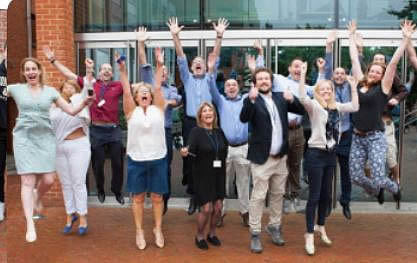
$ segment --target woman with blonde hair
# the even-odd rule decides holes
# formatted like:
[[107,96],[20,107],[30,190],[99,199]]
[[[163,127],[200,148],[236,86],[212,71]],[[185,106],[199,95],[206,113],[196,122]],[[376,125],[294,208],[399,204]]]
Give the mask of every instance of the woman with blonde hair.
[[127,172],[128,176],[127,181],[127,189],[133,196],[132,210],[136,227],[136,244],[139,250],[145,249],[146,244],[143,227],[143,217],[145,194],[150,191],[151,195],[155,224],[153,231],[155,236],[155,244],[160,248],[164,248],[164,237],[162,231],[162,218],[164,205],[163,200],[163,194],[168,192],[168,171],[167,165],[164,120],[165,101],[161,88],[163,64],[163,53],[160,48],[154,50],[157,63],[157,69],[155,75],[155,87],[142,82],[132,85],[132,93],[127,75],[125,63],[120,57],[118,60],[121,79],[123,87],[123,108],[128,124],[127,151]]
[[[85,235],[87,232],[87,199],[86,176],[90,161],[91,153],[88,135],[88,127],[90,119],[87,107],[74,117],[66,113],[59,108],[53,106],[50,111],[50,116],[53,130],[55,134],[57,147],[56,160],[56,167],[58,176],[61,183],[65,207],[67,216],[66,220],[66,224],[63,230],[63,234],[70,234],[73,224],[78,218],[78,214],[80,217],[80,222],[78,230],[78,235]],[[72,105],[77,106],[87,95],[88,89],[83,89],[80,95],[80,87],[76,80],[68,80],[64,82],[59,90],[62,98]]]
[[[308,255],[314,255],[315,251],[314,242],[314,231],[318,231],[323,242],[327,245],[333,244],[326,234],[325,226],[326,211],[330,202],[331,184],[332,179],[336,165],[336,156],[335,147],[340,138],[341,125],[340,120],[340,113],[357,111],[359,107],[356,87],[358,82],[353,77],[349,77],[348,80],[351,87],[351,102],[345,103],[338,103],[335,99],[335,92],[333,82],[326,80],[319,81],[314,89],[314,100],[308,97],[304,86],[307,69],[307,63],[303,63],[301,70],[301,75],[299,88],[300,94],[300,100],[308,114],[311,122],[311,136],[308,142],[308,148],[306,154],[306,162],[309,185],[309,194],[306,209],[306,220],[307,232],[305,235],[305,249]],[[317,206],[318,211],[317,225],[314,225]]]
[[226,160],[228,148],[228,142],[222,130],[218,127],[216,110],[212,104],[207,102],[203,102],[198,109],[196,117],[197,126],[192,129],[188,142],[188,146],[181,149],[181,154],[184,158],[188,155],[194,157],[192,169],[193,181],[194,183],[193,188],[200,211],[197,216],[197,235],[195,238],[195,243],[197,247],[204,250],[208,249],[208,245],[205,239],[205,229],[208,222],[209,224],[209,232],[207,235],[207,241],[215,246],[220,246],[221,242],[216,235],[216,225],[221,214],[223,202],[225,195],[225,184]]
[[[15,99],[19,113],[13,132],[13,148],[15,161],[17,170],[17,174],[21,176],[21,198],[27,226],[26,239],[27,242],[34,242],[37,238],[35,226],[32,216],[35,209],[40,212],[42,208],[41,197],[47,192],[54,182],[56,167],[56,140],[51,125],[49,113],[52,104],[54,103],[65,112],[73,116],[79,113],[92,99],[91,95],[85,99],[76,107],[71,106],[55,89],[44,84],[45,80],[45,74],[41,64],[36,58],[25,58],[21,63],[20,69],[23,82],[22,84],[9,85],[7,94]],[[36,181],[39,177],[39,181],[35,190]]]

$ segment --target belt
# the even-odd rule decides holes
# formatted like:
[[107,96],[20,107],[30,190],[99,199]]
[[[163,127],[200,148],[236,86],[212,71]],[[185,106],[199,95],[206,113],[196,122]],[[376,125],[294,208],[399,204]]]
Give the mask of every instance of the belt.
[[295,130],[300,128],[302,126],[299,124],[289,124],[288,127],[290,130]]
[[369,132],[362,131],[355,129],[353,131],[356,135],[360,137],[364,137],[375,134],[378,131],[367,131]]
[[117,127],[117,124],[115,123],[98,123],[93,121],[92,124],[93,126],[104,127]]
[[243,143],[235,144],[229,144],[229,146],[233,147],[237,147],[242,146],[248,143],[246,142],[241,142]]

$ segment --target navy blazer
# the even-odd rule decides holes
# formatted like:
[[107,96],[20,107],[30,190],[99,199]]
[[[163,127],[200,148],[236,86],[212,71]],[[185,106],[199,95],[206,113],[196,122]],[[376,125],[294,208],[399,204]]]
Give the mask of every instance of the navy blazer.
[[[259,95],[253,104],[248,97],[243,101],[243,107],[240,114],[240,120],[245,123],[248,122],[251,127],[251,133],[249,137],[249,146],[247,159],[256,164],[264,164],[267,160],[270,154],[270,149],[272,141],[272,127],[270,115],[263,98]],[[282,92],[272,92],[272,98],[278,110],[281,122],[283,138],[281,149],[279,150],[278,157],[281,157],[287,154],[288,150],[288,112],[291,112],[302,115],[305,113],[304,107],[295,96],[292,103],[287,102],[284,98]]]

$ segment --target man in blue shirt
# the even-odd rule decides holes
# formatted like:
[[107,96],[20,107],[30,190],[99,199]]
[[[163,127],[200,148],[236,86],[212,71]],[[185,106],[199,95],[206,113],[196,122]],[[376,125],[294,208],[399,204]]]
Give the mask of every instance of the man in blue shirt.
[[[174,107],[180,105],[182,98],[178,93],[177,89],[173,86],[169,85],[168,81],[169,75],[166,66],[163,66],[162,85],[162,89],[165,101],[167,105],[165,112],[165,135],[167,151],[168,171],[168,193],[163,195],[164,203],[164,209],[163,214],[167,213],[168,205],[168,201],[171,194],[171,167],[173,152],[172,122],[172,111]],[[154,85],[154,80],[152,70],[152,66],[149,64],[147,62],[145,50],[145,42],[148,38],[148,35],[146,33],[146,28],[140,26],[136,32],[136,36],[138,43],[138,59],[140,67],[140,74],[142,81]],[[160,63],[162,64],[165,62],[161,61]]]
[[236,184],[240,206],[240,213],[244,226],[249,226],[249,188],[250,162],[246,159],[248,148],[248,124],[240,122],[240,113],[243,106],[243,101],[248,95],[242,96],[239,93],[239,87],[236,79],[228,79],[224,84],[226,97],[220,94],[216,84],[216,76],[214,73],[216,61],[216,54],[212,53],[209,56],[208,61],[210,92],[212,99],[218,110],[220,119],[220,126],[224,133],[229,143],[228,155],[226,162],[226,194],[229,195],[231,186],[236,175]]
[[[187,59],[183,50],[179,36],[179,34],[184,26],[179,26],[177,18],[173,16],[167,23],[168,26],[172,35],[177,55],[177,60],[181,81],[183,82],[185,94],[185,116],[183,126],[183,138],[185,143],[187,143],[188,137],[193,127],[196,127],[196,113],[201,103],[206,101],[211,102],[212,98],[209,91],[208,76],[206,73],[205,59],[200,56],[195,57],[192,61],[191,68],[191,73],[189,70]],[[216,39],[215,46],[213,51],[217,56],[214,75],[217,75],[217,70],[219,63],[219,57],[223,35],[229,24],[227,20],[223,18],[219,18],[217,25],[213,22],[213,26],[216,32]],[[192,163],[190,157],[183,157],[183,185],[187,184],[187,194],[193,195],[191,170],[192,168]],[[194,213],[196,209],[195,203],[193,198],[191,198],[188,212],[190,215]]]

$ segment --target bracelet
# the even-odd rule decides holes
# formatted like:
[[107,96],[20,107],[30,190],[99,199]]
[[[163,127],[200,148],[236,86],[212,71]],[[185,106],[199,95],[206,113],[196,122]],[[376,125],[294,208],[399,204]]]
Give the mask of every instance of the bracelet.
[[50,63],[53,64],[54,64],[54,63],[56,60],[56,58],[54,58],[50,60]]

